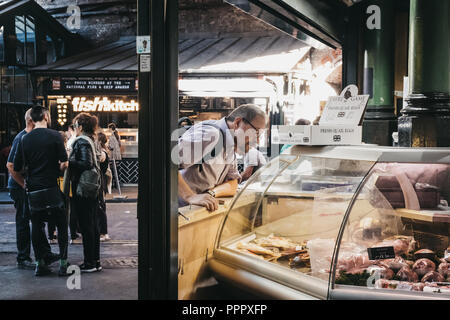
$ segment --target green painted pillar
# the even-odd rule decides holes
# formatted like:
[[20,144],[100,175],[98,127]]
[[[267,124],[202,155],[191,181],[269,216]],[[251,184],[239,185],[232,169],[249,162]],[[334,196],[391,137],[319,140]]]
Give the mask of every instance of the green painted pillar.
[[409,81],[409,93],[406,100],[406,105],[401,111],[402,115],[399,119],[399,145],[406,147],[450,147],[450,44],[449,40],[450,28],[450,1],[434,0],[410,0],[409,59],[408,71]]
[[[366,2],[363,7],[366,19],[364,19],[364,45],[363,49],[364,57],[364,70],[363,93],[370,95],[363,123],[363,141],[367,143],[372,143],[380,145],[392,145],[392,132],[396,131],[397,120],[394,113],[394,68],[395,22],[394,1],[390,0],[374,0]],[[369,10],[372,6],[376,6],[375,11]]]

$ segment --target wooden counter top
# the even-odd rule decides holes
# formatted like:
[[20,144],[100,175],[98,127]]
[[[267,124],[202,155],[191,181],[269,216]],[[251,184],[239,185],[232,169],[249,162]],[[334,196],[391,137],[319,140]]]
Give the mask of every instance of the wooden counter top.
[[402,208],[396,210],[398,215],[404,218],[414,219],[433,223],[438,222],[450,223],[450,211],[432,210],[420,210],[420,211]]
[[[218,210],[212,211],[208,211],[205,207],[194,205],[182,207],[178,209],[185,217],[189,218],[189,221],[184,218],[183,216],[179,215],[179,220],[178,222],[179,228],[213,217],[227,212],[233,201],[234,197],[226,197],[222,198],[216,198],[224,204],[219,204]],[[236,208],[244,206],[254,202],[255,200],[255,194],[246,194],[239,197],[235,206]]]

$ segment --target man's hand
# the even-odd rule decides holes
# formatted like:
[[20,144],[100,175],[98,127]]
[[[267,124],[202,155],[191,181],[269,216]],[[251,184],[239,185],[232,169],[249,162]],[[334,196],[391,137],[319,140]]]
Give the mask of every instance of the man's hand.
[[186,200],[189,204],[193,205],[197,205],[205,207],[210,211],[214,211],[218,209],[218,202],[215,198],[208,194],[194,194],[186,198]]

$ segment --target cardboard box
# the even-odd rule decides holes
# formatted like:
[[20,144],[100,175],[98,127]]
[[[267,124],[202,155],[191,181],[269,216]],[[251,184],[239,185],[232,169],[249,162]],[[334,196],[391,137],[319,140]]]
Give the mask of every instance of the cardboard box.
[[288,126],[282,125],[277,126],[272,126],[272,144],[279,144],[304,145],[357,145],[361,144],[362,138],[362,126],[351,126],[347,125],[343,126],[299,125]]

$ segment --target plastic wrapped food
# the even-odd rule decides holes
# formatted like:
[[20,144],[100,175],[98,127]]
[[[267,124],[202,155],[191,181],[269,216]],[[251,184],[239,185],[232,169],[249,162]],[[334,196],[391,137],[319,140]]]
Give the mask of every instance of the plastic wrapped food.
[[419,277],[423,276],[428,273],[435,270],[436,267],[434,262],[426,258],[424,258],[417,260],[414,264],[412,270],[417,273]]
[[384,264],[385,262],[389,268],[395,271],[397,271],[404,267],[408,267],[408,262],[407,264],[406,260],[399,256],[396,257],[392,259],[387,259],[383,260]]
[[401,268],[396,275],[397,278],[402,281],[415,282],[419,281],[418,280],[418,275],[408,267],[407,266]]
[[438,272],[445,278],[448,278],[446,277],[450,276],[450,263],[446,262],[442,262],[444,263],[439,264],[438,268]]
[[367,268],[367,272],[370,274],[372,274],[379,271],[381,279],[382,278],[388,280],[392,279],[394,275],[394,272],[390,269],[383,266],[377,265],[372,265]]
[[421,282],[425,283],[426,282],[443,282],[445,279],[442,275],[435,271],[431,271],[424,275],[421,281]]
[[431,260],[434,260],[436,256],[434,251],[427,249],[423,249],[416,251],[414,254],[415,259],[427,258]]
[[394,248],[395,255],[398,255],[407,254],[412,251],[414,251],[416,243],[413,237],[407,236],[394,236],[394,237],[386,239],[381,242],[377,243],[374,247],[393,246]]

